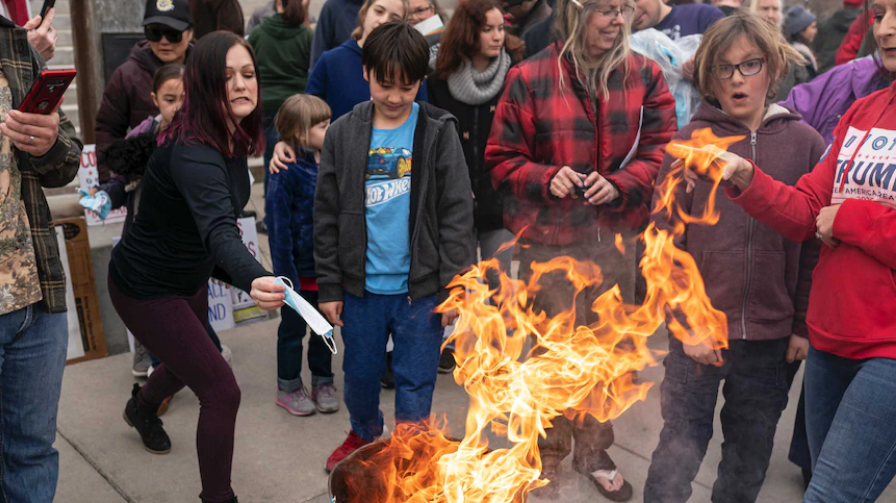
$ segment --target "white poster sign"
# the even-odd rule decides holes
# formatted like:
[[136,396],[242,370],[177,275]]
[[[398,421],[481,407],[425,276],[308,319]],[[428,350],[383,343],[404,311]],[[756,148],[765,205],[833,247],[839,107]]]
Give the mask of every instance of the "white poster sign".
[[[80,322],[78,316],[75,298],[71,281],[65,281],[66,291],[67,320],[68,328],[68,347],[66,360],[71,360],[76,358],[80,358],[85,356],[84,344],[81,337]],[[71,274],[67,252],[63,226],[55,226],[55,229],[60,258],[64,269],[66,278],[71,278]]]
[[[257,261],[261,262],[259,250],[258,236],[254,218],[249,217],[236,220],[244,244]],[[239,310],[256,305],[247,292],[236,288],[232,288],[234,310]]]
[[230,286],[222,282],[215,279],[210,279],[208,283],[208,318],[209,322],[216,332],[228,330],[235,326],[233,314],[233,300]]
[[[79,184],[79,188],[86,191],[99,185],[96,150],[94,145],[85,145],[82,150],[79,172],[78,171]],[[121,208],[111,211],[105,221],[99,219],[92,211],[85,209],[85,216],[88,226],[97,226],[105,223],[110,224],[115,223],[124,222],[127,214],[126,207],[122,206]]]

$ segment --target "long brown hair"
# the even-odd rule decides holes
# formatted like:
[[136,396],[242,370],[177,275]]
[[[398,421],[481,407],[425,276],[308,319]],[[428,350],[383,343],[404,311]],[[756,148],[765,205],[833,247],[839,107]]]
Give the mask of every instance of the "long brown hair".
[[[352,31],[351,38],[357,41],[361,39],[363,35],[364,25],[368,11],[378,0],[366,0],[359,11],[357,24],[359,25]],[[410,9],[409,0],[401,0],[405,8],[405,12],[402,20],[407,21]]]
[[778,85],[789,73],[791,64],[805,65],[806,61],[801,54],[783,39],[783,35],[772,25],[758,15],[744,10],[740,10],[735,13],[718,21],[706,31],[695,55],[695,67],[694,86],[705,97],[712,97],[718,81],[714,70],[719,66],[722,56],[743,36],[758,48],[764,55],[770,82],[767,99],[774,99]]
[[[863,49],[866,49],[872,56],[878,68],[880,74],[885,78],[889,80],[896,80],[896,72],[890,72],[884,65],[880,57],[878,44],[874,32],[874,25],[878,22],[874,21],[871,23],[871,29],[868,30],[863,43]],[[868,18],[866,16],[874,17],[873,6],[873,0],[865,0],[865,11],[861,14],[867,23]]]
[[[252,60],[257,79],[258,69],[254,51],[244,38],[227,31],[217,31],[204,36],[194,47],[186,66],[184,76],[185,101],[182,107],[176,114],[170,126],[159,138],[159,145],[170,138],[181,144],[204,144],[217,150],[227,157],[240,157],[263,155],[265,145],[262,125],[263,113],[261,99],[257,100],[256,108],[250,115],[239,121],[235,116],[227,96],[226,57],[231,48],[238,45],[246,48]],[[235,125],[235,131],[229,132],[228,122]],[[261,97],[261,86],[259,81],[257,93]]]
[[[442,35],[436,62],[436,78],[445,79],[461,67],[465,59],[471,60],[480,50],[480,34],[486,22],[486,14],[494,9],[498,9],[504,15],[499,0],[466,0],[457,6],[454,14]],[[521,60],[524,45],[521,40],[513,36],[509,32],[505,32],[504,48],[514,60]]]

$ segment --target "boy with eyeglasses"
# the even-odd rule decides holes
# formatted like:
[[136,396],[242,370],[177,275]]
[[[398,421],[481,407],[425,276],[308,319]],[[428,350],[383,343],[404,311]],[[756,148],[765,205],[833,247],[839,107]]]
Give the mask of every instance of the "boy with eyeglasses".
[[[147,0],[143,24],[146,40],[135,45],[128,59],[115,72],[106,85],[100,109],[96,119],[96,146],[98,158],[99,182],[104,183],[110,180],[111,174],[104,160],[105,150],[116,140],[124,138],[128,131],[147,119],[160,113],[151,100],[153,77],[157,69],[169,63],[183,64],[188,56],[193,36],[193,21],[188,0]],[[124,184],[119,187],[104,187],[104,190],[124,190]]]

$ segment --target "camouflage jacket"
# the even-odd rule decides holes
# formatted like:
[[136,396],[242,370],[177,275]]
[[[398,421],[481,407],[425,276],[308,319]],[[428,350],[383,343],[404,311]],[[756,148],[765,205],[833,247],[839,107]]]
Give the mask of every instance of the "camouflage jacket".
[[[52,188],[66,186],[76,176],[79,168],[82,143],[76,138],[74,127],[61,110],[57,143],[45,155],[38,157],[13,149],[17,166],[21,174],[21,196],[25,206],[33,243],[43,301],[48,312],[62,312],[66,311],[65,298],[65,273],[61,262],[51,215],[42,187]],[[28,42],[26,30],[18,27],[7,19],[0,17],[0,66],[8,82],[13,107],[17,108],[41,71],[47,66],[39,54]]]

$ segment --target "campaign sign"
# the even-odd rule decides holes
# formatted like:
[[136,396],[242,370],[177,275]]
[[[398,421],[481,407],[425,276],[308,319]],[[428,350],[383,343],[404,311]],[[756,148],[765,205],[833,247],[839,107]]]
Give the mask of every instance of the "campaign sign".
[[[258,240],[258,236],[254,218],[249,217],[237,219],[237,224],[239,228],[242,240],[244,244],[257,261],[261,262]],[[232,288],[234,310],[238,310],[255,306],[254,302],[251,298],[248,293],[237,288]]]
[[872,200],[896,208],[896,132],[880,128],[873,128],[868,132],[850,126],[838,155],[832,198],[832,204],[840,204],[849,199]]
[[[86,191],[99,185],[96,150],[94,145],[85,145],[82,150],[78,175],[79,183],[79,188]],[[122,206],[121,208],[112,210],[104,221],[99,219],[99,217],[92,211],[85,209],[85,218],[88,226],[97,226],[105,223],[109,224],[114,223],[124,222],[127,215],[126,207]]]
[[233,314],[233,303],[231,287],[227,284],[215,279],[208,280],[208,318],[209,322],[216,332],[228,330],[235,326]]

